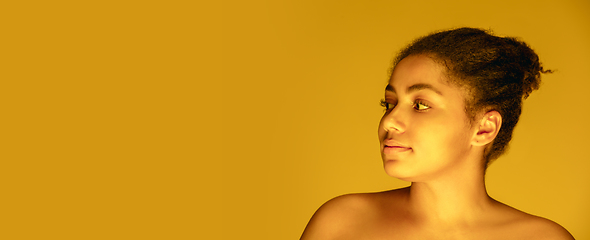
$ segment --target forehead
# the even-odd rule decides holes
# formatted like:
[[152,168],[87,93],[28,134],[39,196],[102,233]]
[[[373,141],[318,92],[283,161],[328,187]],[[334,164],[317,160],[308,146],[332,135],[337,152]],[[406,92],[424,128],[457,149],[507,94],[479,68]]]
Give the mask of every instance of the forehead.
[[389,84],[386,88],[385,93],[386,97],[389,95],[394,95],[398,98],[405,97],[412,97],[416,94],[422,95],[429,100],[436,100],[439,108],[455,109],[458,111],[463,111],[466,103],[466,96],[469,96],[468,91],[448,81],[445,68],[427,56],[410,56],[401,60],[396,66],[393,71]]
[[395,67],[392,73],[389,85],[398,90],[417,84],[426,84],[440,88],[451,87],[446,82],[444,78],[444,68],[429,57],[422,55],[417,56],[409,56],[401,60]]

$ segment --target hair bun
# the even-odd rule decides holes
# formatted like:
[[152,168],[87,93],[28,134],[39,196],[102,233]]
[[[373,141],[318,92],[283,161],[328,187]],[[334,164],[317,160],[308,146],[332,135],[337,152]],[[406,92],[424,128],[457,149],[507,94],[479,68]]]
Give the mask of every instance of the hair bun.
[[523,76],[521,85],[522,91],[522,95],[524,99],[528,98],[528,97],[532,91],[539,89],[541,81],[541,73],[552,73],[552,70],[544,70],[540,62],[537,54],[525,43],[514,38],[504,38],[512,41],[515,43],[516,52],[519,53],[517,56],[513,56],[516,63],[520,63],[519,71],[523,72]]

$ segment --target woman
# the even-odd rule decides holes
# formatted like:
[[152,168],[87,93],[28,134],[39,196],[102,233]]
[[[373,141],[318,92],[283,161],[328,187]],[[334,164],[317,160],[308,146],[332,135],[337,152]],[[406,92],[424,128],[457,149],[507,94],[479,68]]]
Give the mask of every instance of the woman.
[[524,43],[512,38],[495,37],[483,30],[470,28],[462,28],[435,33],[421,38],[402,51],[396,59],[382,104],[386,109],[380,123],[378,132],[385,171],[389,175],[412,183],[410,187],[382,192],[344,195],[328,201],[315,213],[302,235],[302,239],[517,239],[574,239],[567,230],[552,221],[525,213],[492,199],[486,192],[484,177],[487,166],[504,152],[520,115],[522,100],[539,87],[541,73],[547,73],[541,66],[537,55]]

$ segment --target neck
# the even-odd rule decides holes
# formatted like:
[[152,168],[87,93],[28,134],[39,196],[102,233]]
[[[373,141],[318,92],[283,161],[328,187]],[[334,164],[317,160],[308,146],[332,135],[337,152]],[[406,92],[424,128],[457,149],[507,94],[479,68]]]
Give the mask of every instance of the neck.
[[[425,223],[442,224],[446,223],[451,224],[463,223],[467,224],[471,223],[487,209],[494,202],[488,195],[485,186],[484,171],[461,171],[454,174],[446,175],[452,177],[442,178],[426,182],[413,182],[410,188],[407,200],[410,208],[418,221]],[[473,173],[471,176],[464,173]]]

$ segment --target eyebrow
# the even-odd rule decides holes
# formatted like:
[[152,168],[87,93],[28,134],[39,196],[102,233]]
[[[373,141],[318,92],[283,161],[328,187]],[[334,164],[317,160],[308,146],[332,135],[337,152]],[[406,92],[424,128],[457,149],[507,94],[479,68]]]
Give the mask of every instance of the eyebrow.
[[[428,89],[440,95],[442,95],[442,93],[437,89],[431,85],[429,84],[422,83],[418,83],[411,86],[406,89],[406,93],[409,93],[425,89]],[[387,85],[388,86],[384,89],[387,91],[390,91],[396,93],[396,92],[392,85]]]

